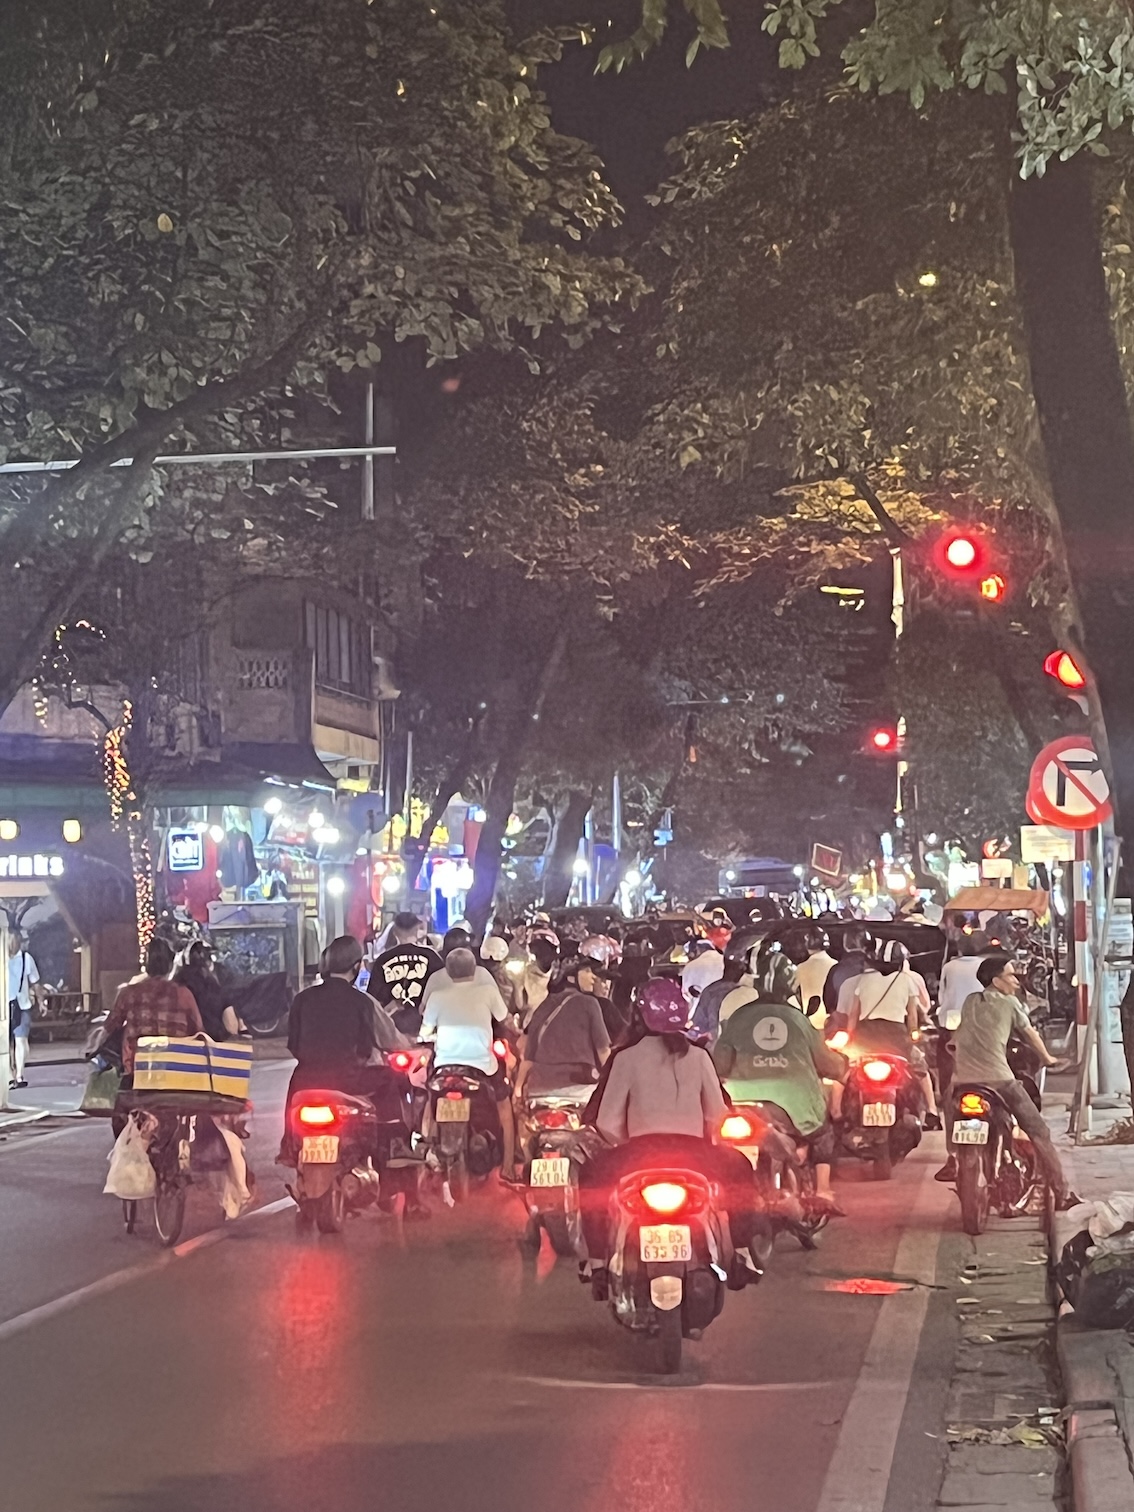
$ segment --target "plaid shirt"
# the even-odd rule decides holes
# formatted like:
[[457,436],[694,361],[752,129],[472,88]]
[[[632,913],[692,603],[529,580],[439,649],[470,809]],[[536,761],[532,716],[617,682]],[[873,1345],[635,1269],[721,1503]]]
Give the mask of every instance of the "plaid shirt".
[[148,976],[139,981],[130,983],[121,988],[107,1021],[104,1037],[123,1025],[123,1069],[126,1074],[133,1073],[136,1042],[139,1038],[149,1036],[185,1037],[203,1032],[202,1020],[195,1000],[189,990],[166,978]]

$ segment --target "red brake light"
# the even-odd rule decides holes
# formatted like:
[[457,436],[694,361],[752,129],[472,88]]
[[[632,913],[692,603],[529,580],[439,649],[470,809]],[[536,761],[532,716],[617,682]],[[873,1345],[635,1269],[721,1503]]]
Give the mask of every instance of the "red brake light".
[[644,1186],[641,1190],[642,1199],[654,1212],[665,1215],[677,1212],[685,1205],[688,1195],[687,1187],[677,1182],[657,1182]]
[[989,1111],[987,1102],[980,1094],[966,1093],[960,1097],[959,1110],[962,1115],[982,1117]]
[[444,1093],[444,1098],[451,1100],[464,1100],[466,1095],[464,1091],[458,1090],[449,1090]]
[[879,1083],[886,1081],[893,1072],[890,1063],[880,1060],[871,1060],[863,1063],[862,1069],[865,1076],[874,1082]]
[[549,1110],[540,1112],[537,1116],[537,1121],[541,1127],[551,1129],[565,1128],[570,1126],[570,1119],[568,1113],[563,1110]]
[[324,1127],[334,1123],[336,1118],[335,1112],[329,1105],[300,1105],[297,1114],[298,1121],[303,1125]]
[[753,1127],[747,1118],[739,1114],[732,1114],[725,1118],[721,1126],[721,1136],[726,1140],[734,1142],[742,1142],[752,1138],[754,1134]]
[[395,1069],[403,1071],[410,1069],[413,1064],[413,1056],[407,1052],[399,1051],[389,1055],[388,1059],[391,1066]]

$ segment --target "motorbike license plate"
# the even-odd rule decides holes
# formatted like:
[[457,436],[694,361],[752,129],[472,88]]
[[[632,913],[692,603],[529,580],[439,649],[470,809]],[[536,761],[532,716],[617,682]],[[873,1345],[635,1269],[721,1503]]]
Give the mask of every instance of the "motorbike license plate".
[[645,1225],[640,1228],[640,1258],[647,1262],[687,1262],[692,1260],[691,1231],[689,1225]]
[[972,1120],[956,1120],[953,1126],[952,1141],[956,1144],[982,1145],[987,1143],[989,1138],[989,1130],[988,1125],[985,1121],[978,1119]]
[[566,1187],[569,1183],[570,1160],[564,1156],[563,1158],[534,1158],[531,1164],[530,1187]]
[[889,1127],[894,1125],[896,1121],[896,1109],[893,1103],[868,1103],[863,1105],[862,1114],[862,1123],[864,1127]]
[[456,1099],[442,1096],[437,1100],[436,1111],[436,1122],[441,1123],[464,1123],[470,1121],[471,1100],[467,1098]]
[[331,1164],[339,1162],[340,1137],[332,1134],[303,1136],[301,1150],[301,1162],[305,1164]]

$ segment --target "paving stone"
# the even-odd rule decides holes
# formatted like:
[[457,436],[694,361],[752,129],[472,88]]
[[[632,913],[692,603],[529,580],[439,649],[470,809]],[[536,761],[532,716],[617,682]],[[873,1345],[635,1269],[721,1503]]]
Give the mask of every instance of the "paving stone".
[[1030,1446],[1014,1444],[959,1443],[951,1446],[948,1463],[949,1472],[960,1471],[984,1474],[1011,1473],[1032,1473],[1043,1472],[1053,1474],[1059,1468],[1060,1456],[1051,1446]]
[[1033,1503],[1053,1500],[1055,1491],[1054,1477],[1049,1473],[1032,1474],[1004,1473],[992,1475],[954,1471],[949,1469],[939,1497],[939,1505],[944,1507],[969,1505],[975,1502],[987,1502],[993,1505]]
[[961,1506],[951,1505],[948,1512],[1062,1512],[1061,1504],[1052,1499],[1043,1501],[1029,1501],[1018,1503],[985,1502],[974,1504],[966,1504]]

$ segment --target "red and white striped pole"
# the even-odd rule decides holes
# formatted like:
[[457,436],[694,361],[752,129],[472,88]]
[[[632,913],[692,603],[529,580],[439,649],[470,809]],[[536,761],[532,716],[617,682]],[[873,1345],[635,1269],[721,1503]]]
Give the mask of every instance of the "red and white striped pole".
[[[1079,1053],[1083,1053],[1089,1014],[1093,964],[1090,945],[1090,925],[1088,892],[1089,852],[1088,833],[1079,829],[1075,834],[1075,843],[1072,879],[1072,929],[1076,991],[1076,1041]],[[1093,1067],[1088,1069],[1088,1086],[1094,1087]]]

